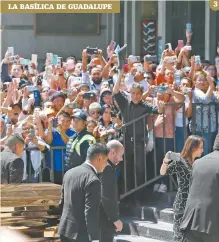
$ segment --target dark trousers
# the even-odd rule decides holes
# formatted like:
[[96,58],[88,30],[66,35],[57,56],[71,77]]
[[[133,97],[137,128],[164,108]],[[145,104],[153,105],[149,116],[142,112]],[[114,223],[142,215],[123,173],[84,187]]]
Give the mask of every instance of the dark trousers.
[[185,233],[184,237],[183,242],[219,242],[219,238],[218,234],[217,236],[212,236],[205,233],[202,233],[198,231],[187,230]]
[[112,230],[112,228],[101,228],[100,231],[100,242],[113,242],[114,234],[115,236],[115,231]]
[[63,179],[64,173],[63,175],[62,171],[54,171],[54,183],[57,184],[62,185]]
[[64,236],[60,235],[60,241],[63,242],[90,242],[87,235],[85,235],[82,233],[83,234],[78,234],[77,239],[76,240],[68,238]]
[[[136,143],[136,145],[134,148],[134,142],[128,141],[127,141],[125,145],[125,153],[126,163],[125,161],[123,165],[122,163],[122,168],[121,172],[124,174],[122,174],[123,178],[126,175],[127,186],[127,190],[129,191],[134,188],[135,188],[135,179],[137,183],[136,186],[138,186],[144,183],[145,181],[145,157],[144,152],[145,154],[144,142],[139,143],[141,142]],[[126,167],[126,174],[125,173],[124,164]]]

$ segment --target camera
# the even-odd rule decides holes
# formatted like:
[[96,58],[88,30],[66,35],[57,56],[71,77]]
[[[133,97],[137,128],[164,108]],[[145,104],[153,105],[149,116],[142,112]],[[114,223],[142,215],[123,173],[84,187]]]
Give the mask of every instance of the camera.
[[167,87],[165,86],[157,86],[155,87],[154,88],[154,92],[158,93],[162,93],[163,94],[167,92]]
[[96,48],[86,48],[86,53],[89,55],[97,55],[98,53],[98,49]]
[[145,62],[157,62],[157,56],[155,55],[151,56],[145,56],[144,59]]
[[10,56],[9,60],[11,61],[9,62],[17,62],[18,60],[18,56]]

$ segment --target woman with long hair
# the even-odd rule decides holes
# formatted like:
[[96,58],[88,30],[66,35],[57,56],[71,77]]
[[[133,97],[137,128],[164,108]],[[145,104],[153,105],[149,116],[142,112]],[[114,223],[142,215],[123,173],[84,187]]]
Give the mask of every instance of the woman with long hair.
[[176,175],[178,185],[178,189],[173,206],[174,214],[174,223],[173,227],[174,233],[174,242],[181,242],[184,234],[180,230],[180,226],[187,200],[189,191],[190,177],[191,177],[192,165],[197,157],[201,157],[203,150],[203,144],[204,146],[203,138],[195,135],[190,135],[187,139],[183,148],[182,152],[180,153],[167,152],[164,159],[163,158],[163,163],[160,170],[160,175]]

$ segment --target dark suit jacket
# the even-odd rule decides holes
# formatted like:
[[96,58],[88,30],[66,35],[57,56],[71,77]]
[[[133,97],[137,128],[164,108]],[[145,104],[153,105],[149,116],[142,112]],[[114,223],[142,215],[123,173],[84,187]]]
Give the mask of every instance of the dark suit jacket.
[[95,171],[92,167],[85,163],[83,164],[66,172],[63,179],[62,191],[62,195],[60,203],[60,206],[62,210],[62,215],[60,221],[58,232],[61,235],[71,239],[77,239],[79,234],[84,236],[84,241],[98,240],[98,223],[100,199],[100,190],[101,188],[100,181]]
[[1,184],[20,183],[22,183],[24,167],[24,163],[22,159],[10,150],[9,148],[5,148],[1,154]]
[[185,230],[186,228],[197,231],[209,234],[210,235],[219,235],[219,151],[215,151],[211,153],[196,161],[193,166],[191,185],[189,194],[183,218],[181,225],[181,229]]
[[111,228],[115,233],[115,228],[113,223],[119,219],[118,199],[117,186],[116,180],[115,165],[108,161],[108,163],[105,168],[103,172],[103,173],[100,174],[101,186],[101,196],[100,217],[100,227],[103,228],[105,227],[109,229]]

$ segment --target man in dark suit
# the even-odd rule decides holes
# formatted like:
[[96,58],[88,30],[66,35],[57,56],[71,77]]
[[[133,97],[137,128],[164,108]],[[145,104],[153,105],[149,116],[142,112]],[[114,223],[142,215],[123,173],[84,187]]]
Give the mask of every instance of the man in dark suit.
[[219,242],[219,133],[216,137],[214,144],[213,152],[196,161],[193,166],[191,185],[189,194],[183,218],[181,226],[181,229],[185,231],[184,241],[189,242]]
[[62,242],[82,242],[99,241],[99,220],[98,222],[99,214],[99,207],[101,199],[101,184],[97,174],[103,171],[107,163],[109,149],[105,145],[97,143],[90,146],[87,152],[87,157],[85,163],[77,167],[71,169],[67,171],[63,178],[62,193],[60,204],[62,210],[62,214],[58,230],[58,235],[59,233]]
[[116,174],[116,166],[122,159],[124,152],[124,147],[118,140],[113,140],[107,143],[107,147],[109,148],[109,153],[108,157],[109,157],[108,163],[104,170],[100,175],[101,185],[101,196],[100,217],[100,242],[113,242],[113,238],[116,231],[121,231],[123,226],[122,222],[119,220],[118,197],[117,189]]
[[20,136],[17,134],[11,134],[5,141],[5,147],[6,147],[1,154],[1,184],[20,183],[22,183],[23,177],[24,167],[24,163],[22,159],[20,158],[23,152],[24,146],[24,139]]

